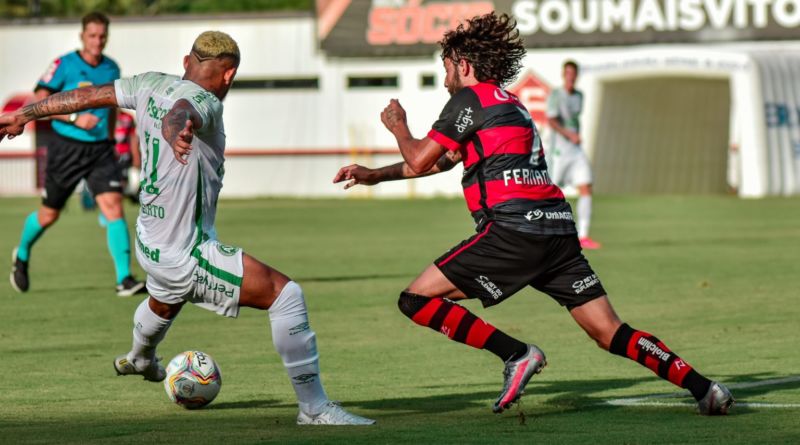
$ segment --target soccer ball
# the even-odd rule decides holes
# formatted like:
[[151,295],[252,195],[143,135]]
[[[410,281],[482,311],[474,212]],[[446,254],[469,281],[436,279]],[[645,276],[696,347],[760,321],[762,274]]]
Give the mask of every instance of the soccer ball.
[[187,351],[177,355],[171,360],[166,368],[166,377],[164,381],[165,390],[170,400],[188,409],[194,409],[201,408],[212,402],[219,392],[221,387],[222,381],[220,370],[216,363],[209,355],[199,351]]

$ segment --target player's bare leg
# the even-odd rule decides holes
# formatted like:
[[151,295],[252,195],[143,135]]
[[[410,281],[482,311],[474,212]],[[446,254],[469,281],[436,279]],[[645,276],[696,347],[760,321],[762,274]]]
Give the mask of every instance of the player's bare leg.
[[413,321],[422,326],[426,326],[445,335],[452,340],[492,352],[504,361],[504,387],[493,406],[493,412],[499,413],[511,406],[523,394],[525,387],[532,376],[540,372],[546,363],[545,355],[537,346],[524,343],[511,337],[487,323],[452,300],[467,298],[440,270],[436,265],[430,265],[402,292],[398,302],[399,309]]
[[709,380],[697,372],[656,337],[646,332],[635,330],[620,320],[606,296],[601,296],[569,311],[575,320],[600,347],[614,354],[629,358],[647,367],[662,378],[678,386],[689,390],[698,402],[698,408],[701,414],[711,415],[726,414],[734,402],[733,397],[724,385]]
[[300,410],[297,419],[297,424],[322,425],[374,425],[375,421],[349,413],[336,403],[329,400],[321,383],[319,367],[319,356],[316,345],[315,334],[310,326],[303,292],[300,286],[282,273],[248,255],[243,254],[244,272],[239,301],[239,305],[268,311],[274,346],[281,357],[297,397]]
[[576,186],[579,195],[577,202],[577,230],[582,249],[592,250],[601,248],[601,244],[592,239],[589,235],[591,221],[592,207],[592,184],[581,184]]

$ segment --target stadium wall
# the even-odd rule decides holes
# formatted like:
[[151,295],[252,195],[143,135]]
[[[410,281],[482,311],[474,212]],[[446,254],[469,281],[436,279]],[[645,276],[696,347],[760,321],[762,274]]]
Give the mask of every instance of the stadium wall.
[[[339,167],[354,162],[375,166],[401,160],[393,138],[382,126],[378,116],[390,98],[398,98],[408,111],[409,124],[415,135],[424,136],[448,97],[444,89],[441,62],[435,55],[409,58],[329,58],[318,49],[314,17],[306,14],[248,17],[135,19],[113,20],[106,53],[119,62],[123,76],[145,71],[182,72],[181,61],[197,34],[210,28],[228,32],[240,42],[243,58],[237,80],[256,87],[232,90],[225,102],[228,163],[223,196],[363,196],[388,197],[459,195],[459,168],[444,175],[383,184],[373,188],[360,187],[346,193],[330,181]],[[596,151],[605,82],[653,76],[689,76],[728,79],[731,86],[730,143],[738,147],[741,161],[734,164],[740,195],[751,197],[800,193],[800,116],[784,114],[795,109],[800,88],[789,89],[793,66],[788,55],[800,49],[800,42],[779,42],[658,45],[623,47],[528,50],[523,77],[530,75],[549,88],[560,85],[561,62],[570,57],[583,66],[579,86],[585,92],[584,138],[590,157]],[[78,22],[58,23],[5,24],[0,29],[0,102],[29,91],[55,57],[78,48]],[[1,194],[35,194],[34,140],[28,134],[0,145]],[[298,79],[316,79],[316,87],[262,88],[263,81],[290,81]],[[358,79],[397,79],[387,86],[352,86]],[[772,103],[782,104],[777,111],[765,111],[764,85],[769,84]],[[770,130],[775,144],[767,144]],[[541,108],[541,99],[530,104]],[[619,174],[612,170],[596,174]]]

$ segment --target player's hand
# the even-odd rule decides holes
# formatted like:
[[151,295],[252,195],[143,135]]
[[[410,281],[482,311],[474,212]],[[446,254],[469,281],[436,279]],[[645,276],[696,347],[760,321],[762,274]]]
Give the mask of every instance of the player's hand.
[[174,155],[177,161],[185,165],[188,163],[187,158],[192,148],[193,134],[193,130],[192,121],[187,119],[185,122],[184,128],[180,131],[172,147]]
[[332,182],[337,183],[345,181],[350,181],[345,184],[344,188],[345,190],[358,184],[367,185],[374,185],[380,182],[376,177],[375,179],[374,170],[362,166],[357,164],[353,164],[341,168],[335,176]]
[[396,135],[402,131],[408,131],[406,116],[406,112],[405,111],[397,99],[391,99],[390,102],[381,113],[381,121],[389,131]]
[[581,143],[581,139],[580,134],[576,132],[570,131],[568,135],[568,139],[574,144],[576,145],[580,145]]
[[19,135],[24,131],[24,127],[27,121],[20,113],[12,112],[14,113],[0,113],[0,142],[8,135],[9,140]]
[[96,127],[100,120],[99,117],[91,113],[80,113],[77,118],[73,125],[82,129],[86,130],[90,130]]

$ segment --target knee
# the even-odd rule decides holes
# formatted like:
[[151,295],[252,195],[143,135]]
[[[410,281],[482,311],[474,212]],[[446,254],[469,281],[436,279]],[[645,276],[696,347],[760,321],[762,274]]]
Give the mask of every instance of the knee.
[[412,318],[429,301],[429,298],[406,291],[402,291],[398,300],[398,307],[401,312],[409,318]]
[[185,303],[185,301],[172,305],[160,302],[151,296],[148,300],[148,305],[151,311],[159,317],[167,320],[171,320],[175,318],[178,314]]
[[55,209],[40,209],[37,215],[38,222],[41,227],[45,228],[51,225],[57,221],[60,215],[60,211]]
[[111,221],[122,218],[124,213],[122,202],[122,196],[120,193],[112,192],[106,192],[108,193],[103,193],[96,196],[96,200],[101,211],[108,220]]

